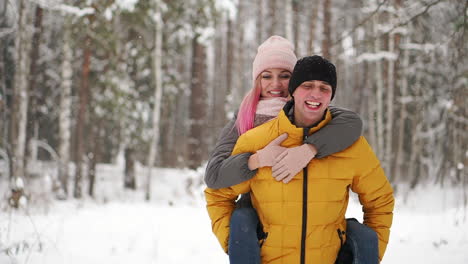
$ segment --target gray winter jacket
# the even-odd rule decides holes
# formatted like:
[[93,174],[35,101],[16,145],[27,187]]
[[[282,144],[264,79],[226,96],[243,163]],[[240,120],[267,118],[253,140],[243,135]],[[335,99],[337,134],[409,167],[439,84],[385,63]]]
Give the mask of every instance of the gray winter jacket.
[[[208,162],[204,179],[207,186],[214,189],[229,187],[250,179],[256,174],[257,170],[250,170],[247,165],[249,157],[254,153],[244,153],[231,156],[231,153],[239,136],[238,132],[235,126],[236,116],[222,129],[221,134]],[[361,136],[362,130],[362,121],[359,116],[355,113],[346,109],[330,106],[329,108],[333,118],[325,127],[308,137],[305,143],[312,144],[316,147],[318,152],[315,158],[322,158],[334,153],[342,151],[350,146]]]

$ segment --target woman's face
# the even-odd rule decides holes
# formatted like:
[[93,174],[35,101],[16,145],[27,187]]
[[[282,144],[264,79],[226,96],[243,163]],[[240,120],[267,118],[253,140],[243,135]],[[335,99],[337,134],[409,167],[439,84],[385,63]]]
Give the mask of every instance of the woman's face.
[[265,98],[278,97],[288,97],[288,86],[291,74],[288,70],[277,68],[270,68],[272,69],[267,69],[260,74],[260,82],[262,90],[261,93],[261,97]]

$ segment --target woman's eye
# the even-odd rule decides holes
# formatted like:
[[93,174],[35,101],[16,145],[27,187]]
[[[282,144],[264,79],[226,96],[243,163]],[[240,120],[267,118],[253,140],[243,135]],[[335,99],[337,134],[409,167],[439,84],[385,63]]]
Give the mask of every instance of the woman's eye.
[[289,75],[281,75],[280,78],[283,79],[290,79],[291,76]]
[[272,77],[269,75],[263,75],[262,78],[265,79],[269,79]]

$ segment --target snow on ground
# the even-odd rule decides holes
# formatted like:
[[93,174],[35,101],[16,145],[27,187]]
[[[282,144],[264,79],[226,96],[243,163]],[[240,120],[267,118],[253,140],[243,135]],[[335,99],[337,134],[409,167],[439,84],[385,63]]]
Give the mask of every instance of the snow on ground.
[[[102,165],[98,170],[103,176],[98,180],[96,199],[86,198],[82,200],[48,201],[46,206],[31,206],[26,209],[13,211],[4,207],[0,212],[0,264],[72,264],[133,263],[146,264],[199,263],[228,264],[228,260],[211,231],[209,219],[204,206],[202,193],[203,186],[198,185],[200,172],[169,169],[155,169],[152,186],[153,196],[151,202],[144,202],[142,191],[135,192],[125,191],[121,188],[121,175],[112,167]],[[423,263],[427,264],[452,263],[468,263],[468,221],[466,209],[463,209],[461,191],[455,188],[443,190],[433,186],[423,186],[409,193],[404,188],[400,188],[397,198],[394,221],[389,245],[383,263]],[[362,219],[360,207],[355,196],[352,196],[347,216]]]
[[0,223],[4,234],[8,225],[10,240],[24,243],[12,252],[10,259],[3,255],[0,259],[0,263],[11,263],[52,264],[65,263],[70,264],[119,263],[221,263],[225,262],[225,255],[218,246],[215,237],[211,236],[209,220],[203,208],[182,206],[175,208],[145,203],[128,203],[122,202],[110,203],[102,205],[89,202],[82,204],[76,202],[69,202],[57,203],[48,215],[29,215],[22,213],[11,213],[12,222],[8,223],[9,219],[2,219]]

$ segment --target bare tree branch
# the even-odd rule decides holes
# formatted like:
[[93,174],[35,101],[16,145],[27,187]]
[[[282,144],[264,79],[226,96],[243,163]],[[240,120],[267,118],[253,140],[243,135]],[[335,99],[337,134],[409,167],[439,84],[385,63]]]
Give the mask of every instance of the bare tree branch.
[[[375,36],[367,38],[354,44],[355,47],[367,44],[367,43],[375,41],[375,39],[380,38],[387,34],[391,33],[398,28],[406,25],[428,12],[430,8],[442,2],[447,0],[436,0],[436,1],[426,4],[424,9],[420,12],[412,16],[408,19],[394,25],[389,29]],[[343,39],[349,36],[354,32],[360,27],[366,23],[378,12],[382,5],[386,3],[386,0],[380,4],[370,15],[363,20],[356,26],[347,34],[341,37],[341,38],[334,42],[332,46],[338,45]]]
[[427,13],[431,7],[432,7],[442,2],[447,1],[445,0],[437,0],[425,6],[424,10],[418,13],[407,20],[399,23],[393,26],[393,27],[379,35],[378,38],[382,37],[384,35],[388,34],[392,32],[396,29],[402,26],[404,26],[408,24],[419,17]]
[[351,31],[350,31],[346,34],[342,36],[337,40],[333,42],[332,42],[331,46],[333,47],[338,44],[341,43],[342,40],[348,37],[354,33],[357,29],[367,23],[374,15],[378,13],[381,8],[387,1],[387,0],[382,1],[384,2],[379,3],[377,7],[370,15],[365,18],[354,27],[353,27]]

